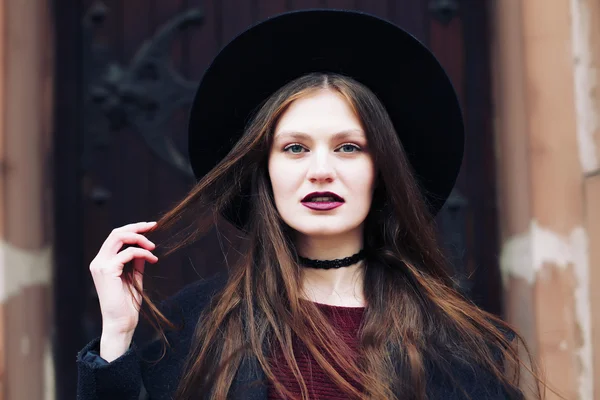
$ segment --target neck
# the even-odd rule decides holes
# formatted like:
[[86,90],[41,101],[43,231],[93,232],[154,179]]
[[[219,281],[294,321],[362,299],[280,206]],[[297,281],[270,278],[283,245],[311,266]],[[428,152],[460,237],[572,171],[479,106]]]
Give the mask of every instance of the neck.
[[[303,287],[306,297],[310,300],[320,303],[343,306],[364,306],[363,281],[364,261],[350,266],[327,270],[308,268],[303,268]],[[298,237],[295,244],[299,255],[307,258],[321,260],[330,260],[348,257],[360,251],[363,245],[362,235],[354,237]]]
[[345,235],[314,237],[316,236],[297,235],[294,241],[298,254],[305,258],[323,260],[329,260],[343,258],[350,256],[360,251],[363,247],[362,235],[358,235],[353,232]]

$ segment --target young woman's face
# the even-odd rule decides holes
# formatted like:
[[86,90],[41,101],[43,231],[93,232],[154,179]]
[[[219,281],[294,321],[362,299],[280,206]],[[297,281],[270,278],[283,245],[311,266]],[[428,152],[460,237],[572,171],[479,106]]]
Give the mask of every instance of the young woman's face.
[[362,235],[362,227],[371,205],[375,176],[374,162],[367,148],[366,136],[358,118],[341,95],[331,90],[321,90],[294,101],[282,115],[275,129],[273,143],[269,157],[268,169],[277,209],[285,223],[301,234],[312,236],[327,236],[351,233]]

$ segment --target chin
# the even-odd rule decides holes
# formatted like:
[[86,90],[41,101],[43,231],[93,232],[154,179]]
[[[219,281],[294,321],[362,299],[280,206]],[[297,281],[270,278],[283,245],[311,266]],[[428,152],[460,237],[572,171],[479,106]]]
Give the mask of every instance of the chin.
[[333,229],[329,227],[321,229],[310,227],[312,228],[296,229],[294,228],[297,232],[303,235],[313,237],[328,237],[337,236],[347,232],[347,230],[339,229]]
[[300,234],[313,237],[326,236],[336,236],[345,234],[355,230],[359,227],[360,223],[354,224],[343,223],[337,224],[333,221],[312,221],[306,219],[302,221],[289,221],[288,225]]

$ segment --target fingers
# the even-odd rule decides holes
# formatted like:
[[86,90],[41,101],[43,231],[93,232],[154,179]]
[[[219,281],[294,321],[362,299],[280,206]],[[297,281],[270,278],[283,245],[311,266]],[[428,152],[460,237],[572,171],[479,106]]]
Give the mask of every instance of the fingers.
[[134,244],[146,249],[151,250],[155,249],[156,245],[147,238],[139,233],[124,231],[113,231],[106,240],[100,250],[98,254],[110,257],[117,253],[122,248],[124,244]]
[[120,252],[113,258],[113,262],[116,263],[121,267],[134,259],[141,259],[147,261],[151,263],[155,263],[159,260],[156,256],[149,251],[145,249],[134,247],[130,247]]
[[142,222],[134,223],[122,226],[114,229],[113,232],[145,232],[149,230],[155,226],[157,222],[154,221],[150,222]]
[[[138,232],[144,232],[152,229],[157,224],[154,222],[142,222],[127,225],[114,229],[106,239],[97,255],[91,263],[90,268],[93,275],[107,275],[120,276],[126,263],[138,258],[142,261],[135,263],[139,266],[136,270],[143,274],[144,262],[156,263],[159,259],[150,252],[156,248],[155,244]],[[124,244],[136,246],[121,251]]]

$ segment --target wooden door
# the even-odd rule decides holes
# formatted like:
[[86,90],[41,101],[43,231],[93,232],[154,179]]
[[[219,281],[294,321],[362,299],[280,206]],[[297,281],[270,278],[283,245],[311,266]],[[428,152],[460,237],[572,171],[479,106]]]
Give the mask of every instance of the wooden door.
[[[497,256],[497,231],[493,139],[491,131],[487,1],[477,0],[76,0],[67,4],[56,1],[55,10],[57,52],[56,56],[55,213],[56,228],[55,313],[55,347],[57,399],[74,398],[76,380],[75,353],[87,342],[100,334],[100,314],[87,266],[112,228],[131,222],[154,219],[184,195],[193,183],[186,158],[186,112],[196,83],[218,49],[250,24],[283,11],[318,7],[356,9],[384,17],[404,27],[432,49],[450,74],[464,106],[467,129],[467,152],[455,192],[438,218],[443,239],[450,253],[460,287],[480,305],[493,312],[500,313],[500,285]],[[153,287],[166,296],[199,276],[209,276],[223,264],[222,244],[212,232],[197,245],[165,260],[154,270],[149,267]]]

